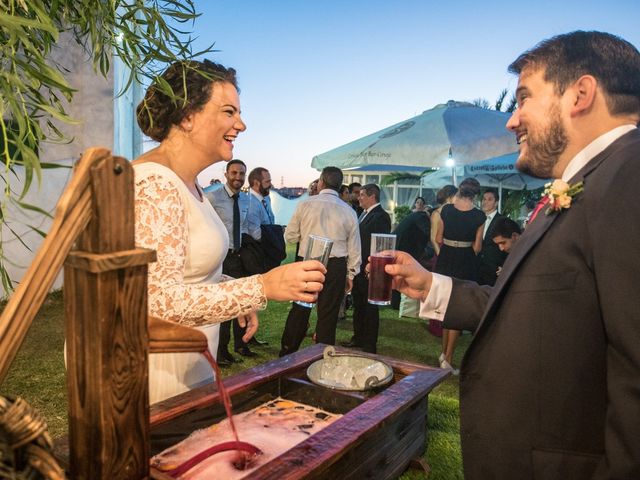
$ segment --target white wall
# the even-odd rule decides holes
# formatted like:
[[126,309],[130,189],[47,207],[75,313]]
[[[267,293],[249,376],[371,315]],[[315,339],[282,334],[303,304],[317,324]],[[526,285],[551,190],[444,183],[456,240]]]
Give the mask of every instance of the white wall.
[[[64,75],[77,91],[67,113],[80,122],[79,125],[57,124],[73,141],[62,145],[40,144],[40,161],[57,163],[70,167],[86,148],[94,146],[103,146],[112,150],[114,137],[113,88],[113,80],[111,76],[106,80],[98,74],[93,73],[91,62],[86,60],[86,54],[71,39],[69,35],[61,35],[58,45],[51,57],[70,71]],[[29,229],[28,224],[46,232],[50,228],[51,220],[42,215],[9,205],[6,220],[29,248],[25,248],[3,225],[2,232],[2,247],[8,273],[13,280],[20,281],[36,250],[43,241],[42,237]],[[41,184],[34,183],[24,202],[39,206],[53,215],[55,205],[71,174],[71,168],[43,170]],[[21,192],[25,173],[18,167],[16,176],[9,174],[11,188],[15,191]],[[53,287],[57,288],[61,286],[61,275]],[[8,292],[0,291],[1,297]]]

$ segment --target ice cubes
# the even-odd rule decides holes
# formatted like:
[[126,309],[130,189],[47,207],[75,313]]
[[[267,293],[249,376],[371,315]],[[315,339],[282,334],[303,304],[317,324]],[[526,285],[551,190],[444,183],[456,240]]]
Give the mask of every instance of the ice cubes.
[[363,389],[368,386],[366,381],[371,378],[375,378],[375,381],[372,380],[373,384],[376,384],[387,376],[387,371],[383,364],[379,362],[375,362],[365,367],[360,369],[355,372],[354,377],[355,383],[358,388]]
[[322,365],[321,372],[321,379],[329,382],[339,387],[352,387],[352,383],[354,375],[353,369],[339,363],[325,360]]
[[382,362],[367,359],[363,357],[355,357],[339,355],[334,357],[325,358],[321,362],[316,371],[321,383],[328,387],[343,389],[364,390],[376,385],[387,378],[389,370]]

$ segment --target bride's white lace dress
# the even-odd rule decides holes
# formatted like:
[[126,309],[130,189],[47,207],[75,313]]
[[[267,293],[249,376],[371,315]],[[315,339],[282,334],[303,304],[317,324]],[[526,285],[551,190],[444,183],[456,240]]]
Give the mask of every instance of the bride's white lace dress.
[[[148,302],[150,315],[201,329],[209,339],[209,351],[215,356],[217,350],[219,323],[257,309],[265,309],[267,302],[258,275],[234,280],[222,275],[222,264],[228,250],[228,233],[207,198],[196,199],[181,180],[171,169],[153,162],[134,164],[135,189],[136,245],[157,250],[157,262],[149,264],[148,287]],[[153,403],[178,394],[212,380],[213,376],[210,368],[201,355],[188,353],[150,354],[149,363],[150,402]]]

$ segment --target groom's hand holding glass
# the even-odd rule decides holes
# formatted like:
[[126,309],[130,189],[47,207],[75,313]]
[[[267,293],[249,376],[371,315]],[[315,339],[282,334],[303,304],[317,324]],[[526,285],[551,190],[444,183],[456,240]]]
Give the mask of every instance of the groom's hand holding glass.
[[[421,301],[425,301],[430,290],[432,281],[432,273],[423,268],[410,254],[400,251],[389,252],[393,257],[393,263],[389,264],[385,266],[385,272],[392,276],[392,288],[402,293],[411,298]],[[368,272],[370,265],[366,266]]]

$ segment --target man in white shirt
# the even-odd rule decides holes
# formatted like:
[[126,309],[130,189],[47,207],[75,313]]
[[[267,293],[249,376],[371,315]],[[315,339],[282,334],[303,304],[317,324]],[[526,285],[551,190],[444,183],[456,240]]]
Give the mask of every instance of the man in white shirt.
[[[341,170],[335,167],[324,167],[318,183],[319,194],[299,203],[285,231],[285,240],[290,243],[300,243],[299,253],[303,255],[306,251],[309,235],[317,235],[334,240],[328,264],[323,289],[318,296],[317,307],[318,318],[316,328],[316,339],[318,343],[334,345],[338,316],[341,300],[345,291],[350,291],[354,277],[359,271],[361,262],[360,253],[360,239],[356,215],[353,209],[339,198],[338,192],[342,184],[343,176]],[[307,331],[311,309],[293,303],[287,319],[282,338],[280,356],[297,351]]]
[[503,264],[506,258],[506,254],[498,249],[492,239],[493,231],[498,220],[505,217],[498,212],[498,208],[499,194],[497,190],[492,188],[486,190],[482,197],[482,210],[486,216],[483,234],[483,240],[481,249],[478,255],[478,260],[479,264],[478,271],[478,283],[482,285],[494,285],[497,278],[496,272]]
[[476,332],[461,365],[461,436],[465,478],[471,480],[491,478],[548,479],[640,479],[640,296],[637,289],[640,284],[640,208],[636,208],[640,169],[640,53],[632,44],[607,33],[578,31],[548,39],[520,56],[508,69],[520,76],[516,94],[519,106],[507,123],[521,145],[517,168],[540,178],[558,178],[532,214],[530,222],[506,260],[495,287],[485,287],[429,273],[404,254],[398,253],[395,265],[387,266],[396,287],[406,294],[422,300],[422,316],[443,319],[445,328],[467,329]]

